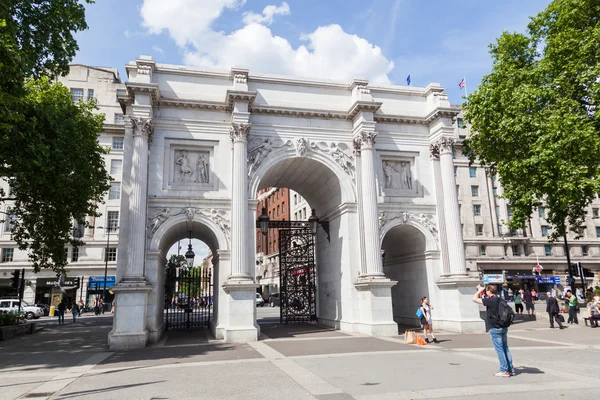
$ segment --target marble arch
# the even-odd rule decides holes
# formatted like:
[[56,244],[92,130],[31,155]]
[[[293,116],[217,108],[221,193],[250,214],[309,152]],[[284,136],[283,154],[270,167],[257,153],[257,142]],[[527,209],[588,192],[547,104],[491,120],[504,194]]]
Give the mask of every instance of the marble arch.
[[256,323],[255,238],[256,192],[262,185],[277,186],[279,167],[290,167],[296,175],[287,175],[288,182],[297,186],[320,176],[325,180],[302,188],[315,191],[315,200],[330,223],[331,243],[318,243],[317,269],[321,271],[318,304],[319,322],[349,332],[388,336],[398,334],[392,310],[392,288],[397,282],[386,277],[381,254],[382,242],[389,232],[402,230],[401,225],[418,230],[426,239],[426,249],[416,256],[424,259],[429,270],[427,285],[447,307],[437,314],[438,326],[461,332],[484,331],[484,324],[470,298],[477,280],[466,268],[452,155],[455,118],[461,109],[451,106],[442,86],[433,82],[424,88],[369,84],[365,79],[337,82],[254,74],[243,68],[218,71],[156,63],[151,57],[143,56],[125,66],[128,75],[127,92],[117,96],[125,117],[125,128],[119,246],[117,258],[116,313],[108,341],[112,350],[142,347],[159,339],[162,332],[160,267],[165,264],[164,243],[181,234],[184,224],[191,224],[214,251],[219,270],[214,291],[219,300],[212,329],[216,338],[229,342],[258,341],[259,329]]

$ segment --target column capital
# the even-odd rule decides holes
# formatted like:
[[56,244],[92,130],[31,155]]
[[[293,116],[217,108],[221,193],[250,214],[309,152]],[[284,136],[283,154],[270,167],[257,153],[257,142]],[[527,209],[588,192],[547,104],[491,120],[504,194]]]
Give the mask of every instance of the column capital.
[[356,157],[360,157],[361,155],[361,141],[358,135],[353,138],[353,142],[354,154]]
[[429,146],[430,154],[430,158],[435,161],[439,161],[440,159],[440,149],[438,144],[436,143],[431,143]]
[[430,150],[432,154],[433,157],[433,153],[432,148],[436,148],[436,150],[439,154],[450,153],[452,152],[455,141],[453,138],[447,137],[441,137],[441,138],[437,140],[430,145]]
[[355,150],[359,150],[373,148],[375,144],[378,133],[374,131],[362,130],[355,134],[353,141]]
[[230,137],[233,142],[242,141],[247,142],[250,131],[251,124],[242,124],[232,123],[230,131]]
[[152,136],[154,129],[153,123],[151,118],[131,117],[130,118],[133,130],[133,136],[140,136],[148,139]]

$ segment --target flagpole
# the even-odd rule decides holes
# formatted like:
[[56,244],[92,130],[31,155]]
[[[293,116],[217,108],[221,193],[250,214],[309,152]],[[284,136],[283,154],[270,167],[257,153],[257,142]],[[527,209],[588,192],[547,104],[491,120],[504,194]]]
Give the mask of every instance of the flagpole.
[[409,76],[411,79],[411,81],[409,85],[410,87],[412,84],[412,72],[413,71],[409,70]]
[[466,75],[465,77],[464,75],[463,80],[465,84],[464,87],[465,93],[465,97],[468,97],[467,86]]

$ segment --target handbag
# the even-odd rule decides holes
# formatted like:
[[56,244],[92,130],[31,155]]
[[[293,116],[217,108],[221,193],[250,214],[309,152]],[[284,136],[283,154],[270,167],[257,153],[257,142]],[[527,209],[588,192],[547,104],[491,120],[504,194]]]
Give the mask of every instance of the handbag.
[[565,321],[565,319],[563,315],[559,314],[557,316],[558,321],[561,321],[559,322],[564,323]]
[[423,317],[423,313],[420,306],[419,308],[418,306],[417,312],[416,310],[416,315],[418,318],[422,318]]
[[408,330],[405,333],[404,340],[404,344],[415,344],[417,341],[417,335],[414,331]]

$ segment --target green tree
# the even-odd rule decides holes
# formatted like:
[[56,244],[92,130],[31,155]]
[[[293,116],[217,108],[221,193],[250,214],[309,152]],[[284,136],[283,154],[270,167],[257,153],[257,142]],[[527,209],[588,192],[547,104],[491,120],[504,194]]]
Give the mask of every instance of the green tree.
[[485,76],[477,90],[469,95],[465,104],[465,117],[476,133],[465,140],[463,150],[472,162],[478,162],[498,176],[504,189],[504,196],[510,203],[513,213],[509,226],[514,230],[523,227],[535,209],[544,203],[548,208],[546,220],[553,229],[550,237],[554,240],[571,230],[577,232],[585,218],[586,208],[600,190],[600,120],[597,106],[600,92],[600,0],[555,0],[543,11],[531,19],[527,34],[504,32],[490,48],[494,64],[491,73]]
[[10,183],[10,193],[0,193],[3,201],[9,199],[15,202],[12,212],[13,237],[21,249],[27,250],[34,269],[49,268],[62,273],[67,263],[64,247],[68,243],[77,246],[82,243],[73,237],[73,221],[84,221],[87,215],[97,215],[96,204],[102,201],[110,180],[102,159],[103,150],[97,142],[97,136],[102,132],[103,116],[94,114],[94,105],[85,102],[73,103],[68,89],[61,85],[51,83],[51,76],[67,74],[68,65],[78,49],[73,33],[87,28],[84,7],[78,0],[5,0],[0,3],[0,177]]

